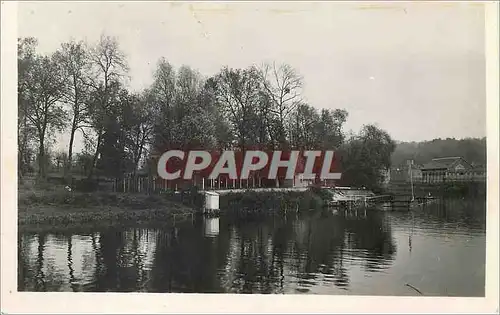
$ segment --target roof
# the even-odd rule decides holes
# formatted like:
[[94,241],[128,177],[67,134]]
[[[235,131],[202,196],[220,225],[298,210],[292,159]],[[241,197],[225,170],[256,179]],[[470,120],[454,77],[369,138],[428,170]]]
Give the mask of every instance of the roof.
[[205,194],[208,195],[214,196],[218,196],[221,195],[215,192],[209,191],[205,191]]
[[425,164],[422,168],[424,170],[443,170],[451,168],[454,165],[458,162],[461,161],[466,164],[470,167],[472,168],[472,166],[466,161],[461,157],[444,157],[442,158],[435,158],[430,162]]
[[454,163],[459,160],[464,160],[460,157],[444,157],[440,158],[435,158],[431,160],[442,164],[447,166],[451,166]]
[[423,165],[422,170],[432,170],[443,169],[447,169],[447,165],[446,167],[444,164],[434,161],[432,161]]

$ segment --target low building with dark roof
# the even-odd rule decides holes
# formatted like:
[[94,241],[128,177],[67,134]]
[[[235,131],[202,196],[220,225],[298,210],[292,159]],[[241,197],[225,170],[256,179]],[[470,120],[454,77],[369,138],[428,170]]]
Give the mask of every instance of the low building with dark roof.
[[422,179],[424,182],[428,182],[461,181],[469,181],[486,180],[486,172],[484,168],[474,166],[461,157],[444,157],[442,158],[436,158],[423,165],[422,169]]

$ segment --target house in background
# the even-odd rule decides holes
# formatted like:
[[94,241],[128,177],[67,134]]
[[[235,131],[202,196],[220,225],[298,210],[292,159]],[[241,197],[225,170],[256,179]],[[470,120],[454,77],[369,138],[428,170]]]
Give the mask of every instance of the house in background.
[[422,166],[422,181],[428,183],[432,183],[448,181],[480,181],[486,179],[486,172],[484,168],[474,166],[461,157],[445,157],[441,158],[436,158]]

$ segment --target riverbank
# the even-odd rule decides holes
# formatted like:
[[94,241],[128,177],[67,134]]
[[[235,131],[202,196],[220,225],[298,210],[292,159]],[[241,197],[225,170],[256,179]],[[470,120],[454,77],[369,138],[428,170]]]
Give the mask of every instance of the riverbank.
[[[53,187],[46,189],[29,187],[20,189],[18,199],[18,222],[20,230],[64,230],[70,228],[104,226],[116,226],[130,223],[139,224],[143,223],[168,224],[191,218],[203,205],[203,196],[196,190],[191,191],[187,190],[178,194],[166,193],[159,195],[151,195],[135,193],[91,192],[82,192],[68,191],[62,187]],[[254,191],[248,190],[221,195],[220,200],[220,210],[230,214],[250,214],[258,212],[269,214],[318,210],[324,207],[329,196],[324,196],[324,190],[307,189],[306,191]]]
[[259,212],[271,214],[282,212],[300,212],[323,209],[327,204],[331,197],[331,195],[327,190],[310,188],[304,191],[257,191],[249,190],[237,192],[232,192],[220,196],[220,209],[230,214],[249,214]]
[[[477,197],[482,198],[486,196],[486,182],[455,182],[433,183],[426,183],[416,182],[413,186],[414,194],[418,196],[427,196],[430,192],[433,196],[450,197],[463,197],[467,198],[472,197]],[[412,195],[411,183],[405,181],[392,181],[384,191],[383,193]]]
[[143,222],[170,222],[177,218],[190,217],[194,210],[180,203],[169,200],[163,196],[136,194],[128,194],[105,192],[85,193],[60,190],[31,190],[19,192],[18,201],[18,223],[21,230],[35,226],[41,227],[60,228],[84,225],[112,225],[133,222],[137,224]]

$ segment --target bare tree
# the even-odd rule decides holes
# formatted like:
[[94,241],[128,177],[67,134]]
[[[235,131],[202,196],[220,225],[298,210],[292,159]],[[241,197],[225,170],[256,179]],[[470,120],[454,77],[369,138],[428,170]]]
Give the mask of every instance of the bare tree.
[[347,111],[340,109],[333,110],[323,109],[321,111],[307,104],[303,103],[298,105],[288,119],[288,128],[290,131],[290,137],[292,145],[298,148],[305,149],[338,149],[344,141],[344,135],[342,129],[347,117]]
[[128,69],[124,53],[119,48],[118,39],[103,35],[96,45],[90,49],[89,57],[92,64],[93,74],[90,84],[94,90],[94,97],[90,104],[90,112],[92,128],[96,134],[95,149],[88,177],[91,178],[100,152],[106,116],[109,111],[111,104],[112,93],[116,93],[119,89],[115,88],[127,73]]
[[46,177],[46,152],[47,138],[54,131],[63,129],[66,121],[66,113],[62,107],[60,102],[64,95],[65,87],[65,82],[64,73],[58,63],[54,60],[54,56],[47,57],[35,56],[29,68],[23,76],[23,97],[26,109],[25,114],[27,119],[34,128],[36,132],[36,137],[38,141],[38,153],[39,175],[42,179]]
[[75,134],[78,129],[86,127],[89,125],[88,93],[90,88],[89,84],[90,64],[89,57],[83,42],[76,42],[72,41],[67,43],[63,43],[60,50],[56,53],[56,57],[62,68],[65,73],[66,83],[65,95],[62,100],[69,106],[71,118],[70,127],[70,135],[69,146],[67,156],[68,161],[65,165],[65,176],[71,176],[72,159]]
[[243,148],[249,144],[249,137],[258,135],[259,131],[254,128],[252,121],[255,117],[259,107],[260,97],[259,89],[260,85],[258,71],[253,67],[246,69],[230,69],[225,66],[216,77],[216,93],[218,102],[221,106],[224,113],[225,118],[229,120],[238,139],[238,147]]
[[154,81],[150,90],[150,99],[157,104],[155,108],[156,113],[153,146],[153,150],[157,151],[166,149],[167,146],[171,148],[211,146],[215,141],[215,127],[213,122],[212,113],[209,107],[210,102],[207,102],[205,86],[205,81],[198,72],[187,66],[181,66],[177,72],[163,57],[159,62],[156,70],[154,74]]
[[157,67],[153,75],[154,81],[152,85],[151,89],[155,93],[156,97],[155,101],[164,108],[170,108],[173,104],[174,99],[175,95],[176,79],[176,73],[173,67],[166,59],[162,57],[158,62]]
[[271,110],[276,118],[277,125],[278,139],[279,143],[285,143],[287,138],[285,126],[287,118],[301,101],[301,97],[303,82],[302,76],[299,75],[290,65],[284,64],[277,64],[274,62],[271,64],[263,64],[259,72],[263,89],[267,95],[271,103]]
[[156,114],[154,128],[154,148],[156,149],[171,141],[171,133],[170,126],[175,98],[176,80],[176,73],[174,68],[163,56],[158,62],[153,75],[154,80],[147,94],[148,103],[151,103]]
[[128,123],[125,133],[127,140],[127,149],[129,152],[133,165],[133,173],[135,174],[139,167],[141,159],[144,155],[146,150],[152,139],[155,123],[155,117],[154,104],[151,103],[152,100],[150,91],[145,91],[140,95],[131,95],[129,100],[125,107],[124,112],[125,119]]
[[315,128],[320,120],[317,110],[313,107],[307,104],[303,103],[298,105],[289,118],[290,139],[293,146],[299,149],[317,149],[316,144],[317,140],[315,132]]
[[28,84],[30,76],[33,75],[33,68],[36,57],[36,52],[37,40],[31,36],[27,38],[19,38],[18,41],[18,140],[18,164],[19,170],[18,174],[22,177],[27,170],[31,161],[31,156],[32,150],[31,145],[34,140],[35,142],[36,131],[32,123],[28,118],[29,108],[30,104],[28,98]]

